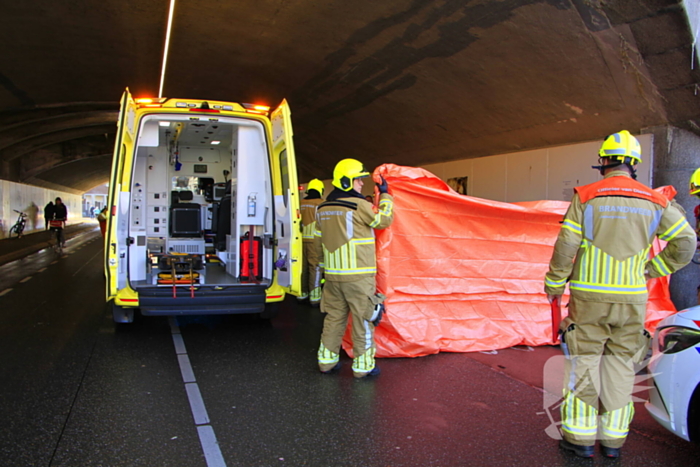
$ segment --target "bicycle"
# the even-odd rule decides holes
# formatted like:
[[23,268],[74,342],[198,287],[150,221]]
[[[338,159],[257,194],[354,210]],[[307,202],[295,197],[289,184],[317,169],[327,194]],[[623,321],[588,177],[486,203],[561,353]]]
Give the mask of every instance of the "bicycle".
[[59,256],[62,255],[65,244],[65,239],[63,233],[65,223],[64,219],[49,220],[49,226],[50,230],[55,232],[56,238],[56,244],[53,246],[54,250]]
[[26,225],[26,221],[28,216],[26,213],[16,210],[13,210],[19,214],[18,218],[15,224],[11,227],[10,232],[10,236],[16,235],[16,238],[21,238]]

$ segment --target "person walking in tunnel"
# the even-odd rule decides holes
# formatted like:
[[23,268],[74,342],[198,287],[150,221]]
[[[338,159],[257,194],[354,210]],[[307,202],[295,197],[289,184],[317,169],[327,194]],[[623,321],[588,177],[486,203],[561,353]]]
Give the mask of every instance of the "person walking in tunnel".
[[[64,227],[67,220],[68,211],[67,207],[62,201],[60,197],[55,198],[53,221],[54,220],[64,221]],[[65,247],[65,238],[64,228],[58,229],[58,240],[62,247]]]
[[[594,166],[604,176],[602,180],[576,189],[556,242],[545,280],[545,291],[549,301],[560,300],[568,281],[570,290],[569,314],[560,327],[562,346],[566,354],[564,398],[561,407],[562,433],[561,448],[582,457],[593,457],[595,440],[600,438],[602,454],[607,457],[618,457],[625,441],[634,412],[632,397],[634,374],[633,362],[645,358],[649,343],[649,334],[644,330],[647,296],[646,280],[671,274],[684,266],[691,260],[695,246],[695,235],[680,206],[635,180],[637,164],[641,162],[641,148],[637,139],[625,130],[606,137],[599,152],[599,166]],[[649,261],[648,257],[652,242],[656,236],[669,243],[660,253]]]
[[44,211],[45,226],[45,230],[49,230],[49,221],[53,219],[54,211],[54,204],[52,201],[48,201],[50,202],[45,206]]
[[313,179],[307,184],[306,197],[300,202],[303,248],[303,256],[301,286],[302,293],[298,298],[299,302],[308,299],[311,307],[319,307],[321,298],[321,278],[322,272],[318,264],[319,260],[315,252],[314,243],[314,233],[316,222],[316,212],[318,207],[323,201],[324,183],[318,179]]
[[352,370],[356,378],[379,375],[380,371],[375,362],[374,327],[379,324],[383,310],[383,295],[376,293],[376,263],[374,229],[383,229],[389,227],[393,220],[393,198],[388,192],[388,185],[383,176],[378,187],[380,195],[377,213],[361,194],[364,177],[369,176],[362,163],[354,159],[344,159],[335,166],[332,183],[335,188],[317,209],[314,242],[317,256],[322,259],[320,265],[324,270],[326,280],[321,299],[321,310],[325,317],[318,355],[318,362],[321,373],[329,373],[340,369],[339,353],[349,314],[352,320],[353,363]]
[[104,238],[105,236],[107,219],[108,215],[108,210],[107,206],[104,206],[100,212],[97,217],[98,222],[102,237]]

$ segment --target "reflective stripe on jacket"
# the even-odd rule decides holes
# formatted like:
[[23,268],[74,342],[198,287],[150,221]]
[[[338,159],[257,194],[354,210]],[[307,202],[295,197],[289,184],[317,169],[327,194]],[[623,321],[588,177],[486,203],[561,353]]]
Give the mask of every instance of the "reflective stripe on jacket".
[[[545,278],[545,292],[554,295],[562,294],[568,279],[572,294],[583,300],[625,303],[644,303],[647,299],[645,272],[652,278],[671,274],[689,262],[695,249],[695,234],[685,218],[682,208],[644,185],[631,179],[627,173],[622,171],[613,171],[602,180],[577,189],[563,222]],[[657,236],[668,243],[662,252],[650,260],[648,256],[652,241]]]
[[302,234],[302,238],[303,242],[313,242],[316,217],[316,211],[319,205],[324,202],[322,198],[313,198],[309,199],[302,199],[300,203]]
[[324,268],[326,281],[353,281],[376,273],[375,239],[373,229],[384,229],[393,222],[393,197],[388,194],[380,194],[379,211],[375,213],[370,203],[363,199],[353,197],[341,198],[325,202],[318,207],[316,217],[315,242],[317,253],[323,259],[320,265]]

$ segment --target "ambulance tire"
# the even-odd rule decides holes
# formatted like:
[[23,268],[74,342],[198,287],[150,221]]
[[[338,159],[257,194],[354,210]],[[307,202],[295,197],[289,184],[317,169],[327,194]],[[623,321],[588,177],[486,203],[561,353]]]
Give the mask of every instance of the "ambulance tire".
[[114,304],[113,300],[108,301],[108,306],[111,310],[113,319],[115,325],[120,324],[128,324],[133,323],[134,319],[134,309],[130,308],[122,307]]
[[260,313],[260,318],[266,320],[270,320],[274,318],[279,314],[280,308],[279,303],[275,302],[276,303],[269,303],[265,305],[264,311]]

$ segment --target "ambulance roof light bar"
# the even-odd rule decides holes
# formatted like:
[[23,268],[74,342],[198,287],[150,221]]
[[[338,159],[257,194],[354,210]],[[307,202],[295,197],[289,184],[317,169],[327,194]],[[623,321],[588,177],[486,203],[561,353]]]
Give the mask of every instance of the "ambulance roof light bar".
[[245,108],[247,112],[265,115],[269,112],[270,108],[269,106],[256,104],[246,103],[242,103],[241,106]]
[[133,101],[140,107],[148,107],[157,108],[162,107],[162,105],[168,98],[138,98]]

